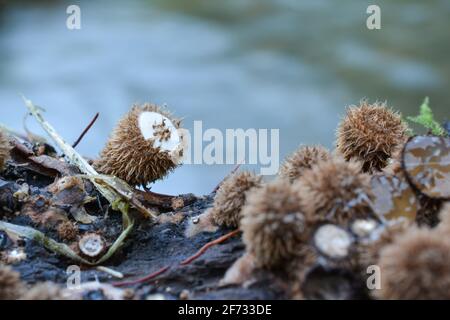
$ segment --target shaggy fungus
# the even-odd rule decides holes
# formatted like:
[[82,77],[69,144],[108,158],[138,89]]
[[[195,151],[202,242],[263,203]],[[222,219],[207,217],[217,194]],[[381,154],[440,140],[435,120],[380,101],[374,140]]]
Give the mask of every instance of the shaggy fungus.
[[246,201],[246,196],[251,189],[261,187],[262,177],[249,172],[240,172],[229,177],[223,182],[218,190],[214,200],[214,207],[210,210],[215,224],[230,227],[238,227],[241,219],[241,210]]
[[302,246],[306,245],[307,239],[305,228],[304,216],[301,211],[299,195],[294,190],[289,182],[284,180],[276,180],[265,185],[261,188],[253,190],[248,196],[246,205],[244,207],[242,213],[241,228],[243,232],[243,240],[249,253],[255,256],[255,265],[259,267],[273,268],[282,265],[285,261],[298,255]]
[[23,288],[20,278],[20,274],[14,271],[9,267],[0,265],[0,300],[14,300],[19,298],[22,292]]
[[448,203],[446,203],[442,208],[439,214],[440,222],[438,226],[438,228],[443,229],[448,231],[450,236],[450,202]]
[[100,159],[94,162],[95,168],[101,173],[115,176],[125,181],[131,185],[145,185],[165,176],[172,170],[178,166],[183,154],[183,145],[182,136],[180,132],[180,120],[173,118],[171,114],[155,105],[145,104],[141,106],[135,105],[127,115],[119,122],[107,144],[101,153]]
[[409,300],[424,299],[450,299],[450,237],[439,231],[414,227],[395,239],[393,243],[382,249],[380,253],[379,265],[381,270],[381,289],[373,291],[375,296],[382,299],[405,299]]
[[57,227],[57,232],[60,238],[64,240],[69,240],[67,241],[74,240],[77,236],[78,234],[77,229],[72,222],[69,221],[65,221],[60,223]]
[[368,172],[381,171],[388,163],[388,161],[396,150],[402,145],[406,138],[407,128],[399,114],[386,107],[385,103],[379,103],[369,104],[366,100],[362,100],[359,106],[352,106],[348,108],[346,117],[342,121],[339,126],[337,132],[337,150],[343,155],[346,160],[355,159],[359,160],[363,162],[363,171]]
[[60,287],[56,284],[51,282],[42,282],[44,283],[39,283],[33,286],[23,294],[20,298],[20,300],[36,300],[40,301],[59,300],[66,300],[67,298],[64,293],[64,289]]
[[303,172],[308,169],[309,169],[319,161],[322,160],[327,160],[331,157],[329,151],[325,148],[319,145],[317,146],[302,146],[296,151],[288,157],[282,165],[279,172],[280,177],[289,179],[292,182],[296,180],[303,175]]
[[308,223],[314,224],[320,221],[341,224],[345,224],[353,219],[370,217],[372,214],[369,204],[370,184],[370,175],[361,172],[361,167],[360,163],[353,161],[348,162],[339,157],[335,157],[327,161],[321,161],[309,170],[305,171],[303,177],[293,184],[294,187],[300,196]]

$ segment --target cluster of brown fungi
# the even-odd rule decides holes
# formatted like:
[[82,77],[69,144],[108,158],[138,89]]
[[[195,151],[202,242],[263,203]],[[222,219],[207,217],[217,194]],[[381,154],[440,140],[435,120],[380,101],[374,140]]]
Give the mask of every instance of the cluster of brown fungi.
[[[321,295],[320,278],[332,279],[334,275],[351,275],[352,281],[372,298],[385,299],[450,299],[450,206],[446,203],[450,198],[450,140],[447,136],[423,135],[413,136],[399,114],[381,103],[371,104],[364,100],[357,106],[349,107],[337,130],[336,148],[332,152],[321,146],[302,146],[285,160],[276,178],[269,182],[250,172],[234,172],[220,186],[215,194],[213,206],[196,219],[197,231],[187,230],[188,237],[200,231],[211,231],[221,227],[241,230],[246,252],[227,272],[220,283],[224,285],[241,285],[250,281],[260,271],[269,271],[285,280],[291,298],[326,298],[327,294]],[[169,113],[149,104],[134,107],[118,125],[98,160],[92,162],[98,172],[120,178],[133,186],[147,184],[163,177],[177,166],[182,153],[181,138],[176,135],[181,123]],[[23,289],[16,273],[6,266],[0,266],[0,298],[16,298]],[[77,239],[85,246],[78,249],[85,257],[101,253],[102,239],[98,234],[91,234],[89,239]],[[10,155],[11,143],[4,132],[0,132],[0,165],[2,169]],[[58,232],[63,239],[76,239],[77,235],[70,221],[58,221]],[[72,177],[53,186],[55,194],[70,187],[83,189],[84,185],[79,178]],[[381,278],[373,287],[368,286],[371,270],[378,270]],[[53,297],[59,297],[58,289],[48,288],[37,292],[53,292]]]
[[[450,198],[450,139],[445,136],[424,135],[412,136],[400,115],[383,104],[363,101],[357,106],[349,107],[337,130],[336,149],[331,152],[320,146],[302,146],[285,160],[276,179],[266,183],[250,183],[256,179],[247,173],[234,174],[218,191],[212,211],[216,217],[219,212],[232,218],[223,217],[214,221],[220,224],[224,221],[236,221],[233,226],[242,229],[246,253],[229,271],[223,280],[227,283],[241,283],[249,280],[256,270],[265,269],[287,276],[293,298],[326,298],[327,293],[320,295],[311,283],[327,273],[352,275],[353,280],[369,297],[381,299],[450,299],[450,206],[445,204]],[[377,270],[379,275],[373,286],[366,284]],[[238,201],[234,191],[239,191]],[[347,297],[345,293],[336,297]],[[241,194],[246,189],[245,198]]]

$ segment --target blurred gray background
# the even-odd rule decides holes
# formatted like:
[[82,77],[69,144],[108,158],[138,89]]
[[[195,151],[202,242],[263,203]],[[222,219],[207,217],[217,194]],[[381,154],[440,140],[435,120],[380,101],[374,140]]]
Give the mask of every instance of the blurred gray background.
[[[450,99],[450,0],[375,1],[351,0],[246,0],[72,1],[0,1],[0,122],[21,131],[25,111],[19,92],[47,109],[46,117],[69,142],[75,140],[96,112],[100,112],[100,118],[77,149],[86,156],[94,157],[99,153],[115,123],[129,108],[132,103],[147,101],[167,105],[177,116],[184,117],[186,128],[192,128],[193,120],[203,120],[203,128],[280,128],[280,158],[293,151],[300,144],[321,143],[328,147],[333,147],[335,128],[347,105],[356,103],[362,98],[385,101],[406,115],[416,114],[424,97],[429,96],[436,115],[441,121],[447,119]],[[234,166],[188,165],[180,168],[166,179],[155,184],[153,191],[171,193],[208,193]],[[382,11],[382,30],[370,32],[366,27],[366,9],[369,4],[378,4]],[[81,7],[82,30],[70,32],[66,27],[66,6],[76,4]],[[30,118],[27,125],[36,133],[46,136]]]

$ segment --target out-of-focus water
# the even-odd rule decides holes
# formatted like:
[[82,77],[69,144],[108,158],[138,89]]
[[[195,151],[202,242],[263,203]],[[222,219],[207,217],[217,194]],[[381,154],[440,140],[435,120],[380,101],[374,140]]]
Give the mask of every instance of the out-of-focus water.
[[[366,8],[373,1],[327,0],[257,0],[217,0],[101,1],[20,1],[5,6],[0,13],[0,122],[20,130],[25,111],[19,92],[47,109],[47,118],[68,141],[75,140],[96,112],[100,111],[100,118],[78,148],[85,155],[95,157],[101,149],[111,129],[132,103],[148,101],[166,105],[178,115],[185,118],[186,128],[192,128],[193,120],[203,120],[203,128],[280,128],[281,158],[291,152],[300,144],[320,143],[332,148],[335,127],[346,105],[356,103],[362,98],[385,100],[405,114],[415,114],[424,96],[429,96],[437,117],[443,119],[448,115],[450,96],[450,0],[376,1],[382,10],[382,30],[369,32],[366,27]],[[179,169],[164,181],[156,183],[152,190],[171,193],[208,193],[233,166],[187,165]],[[70,4],[80,4],[82,17],[82,29],[77,31],[66,30],[66,7]],[[37,133],[43,134],[30,118],[28,127]]]

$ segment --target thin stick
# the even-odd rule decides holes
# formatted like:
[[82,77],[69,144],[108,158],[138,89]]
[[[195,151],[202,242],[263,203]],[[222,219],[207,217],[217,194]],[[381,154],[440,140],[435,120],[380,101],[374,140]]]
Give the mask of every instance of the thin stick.
[[217,186],[213,189],[212,193],[215,193],[220,187],[224,181],[225,180],[232,175],[237,172],[238,168],[239,169],[242,164],[242,161],[241,163],[237,164],[229,174],[223,178]]
[[137,279],[132,281],[122,282],[113,283],[113,286],[119,287],[135,285],[135,284],[144,283],[151,280],[164,273],[170,269],[170,266],[166,266],[142,278]]
[[210,248],[216,245],[220,244],[236,235],[240,233],[240,230],[236,230],[224,235],[217,239],[210,242],[209,242],[202,247],[197,253],[181,262],[180,264],[184,266],[189,264],[193,261],[200,257],[202,255]]
[[99,117],[99,113],[97,112],[96,114],[89,124],[83,131],[77,140],[73,143],[72,147],[75,148],[77,148],[76,147],[84,137],[86,134],[91,128],[94,124],[98,118]]

